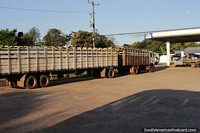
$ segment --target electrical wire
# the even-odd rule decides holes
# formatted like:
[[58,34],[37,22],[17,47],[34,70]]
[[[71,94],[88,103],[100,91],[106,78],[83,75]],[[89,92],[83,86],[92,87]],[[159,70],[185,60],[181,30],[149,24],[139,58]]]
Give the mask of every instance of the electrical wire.
[[1,9],[7,9],[14,10],[29,11],[40,12],[55,13],[89,13],[85,11],[73,11],[59,10],[61,11],[55,10],[40,10],[34,9],[20,8],[10,7],[6,7],[0,6]]

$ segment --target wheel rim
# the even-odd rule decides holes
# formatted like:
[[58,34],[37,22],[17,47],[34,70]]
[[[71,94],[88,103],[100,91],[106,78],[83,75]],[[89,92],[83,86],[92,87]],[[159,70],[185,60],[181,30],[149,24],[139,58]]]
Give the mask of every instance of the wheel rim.
[[43,78],[41,81],[42,84],[46,84],[47,82],[46,78]]
[[32,89],[36,88],[37,84],[37,78],[34,76],[29,76],[26,81],[26,88],[31,89]]
[[47,87],[49,84],[50,80],[48,76],[46,75],[41,75],[40,78],[40,86],[43,87]]
[[34,80],[32,79],[31,78],[28,82],[29,86],[33,86],[34,84]]
[[108,78],[113,78],[115,75],[114,69],[112,68],[110,68],[108,72]]

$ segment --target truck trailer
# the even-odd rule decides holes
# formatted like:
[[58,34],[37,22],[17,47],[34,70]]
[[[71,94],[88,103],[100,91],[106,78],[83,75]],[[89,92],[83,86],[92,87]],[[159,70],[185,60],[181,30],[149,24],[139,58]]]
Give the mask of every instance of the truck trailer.
[[116,47],[106,48],[97,48],[75,47],[65,46],[61,47],[51,46],[4,46],[0,48],[0,78],[5,78],[7,82],[10,87],[20,87],[24,88],[33,89],[39,87],[46,87],[49,85],[51,76],[56,74],[60,78],[67,78],[70,73],[80,73],[86,71],[91,71],[94,77],[101,77],[114,78],[116,70],[121,74],[128,72],[132,74],[138,74],[142,70],[147,70],[152,71],[154,68],[154,56],[153,52],[147,50],[135,49],[129,49]]

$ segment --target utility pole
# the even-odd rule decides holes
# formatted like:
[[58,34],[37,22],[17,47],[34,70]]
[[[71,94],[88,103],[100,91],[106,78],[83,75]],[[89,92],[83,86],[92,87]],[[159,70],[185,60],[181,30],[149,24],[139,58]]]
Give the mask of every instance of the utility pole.
[[99,3],[97,4],[94,3],[94,0],[92,0],[90,3],[90,0],[88,0],[88,3],[92,5],[92,13],[90,13],[90,14],[92,18],[92,22],[90,22],[90,26],[94,29],[92,30],[93,32],[93,49],[95,46],[95,36],[96,38],[95,32],[96,28],[95,30],[95,13],[94,8],[95,4],[97,6],[99,6]]

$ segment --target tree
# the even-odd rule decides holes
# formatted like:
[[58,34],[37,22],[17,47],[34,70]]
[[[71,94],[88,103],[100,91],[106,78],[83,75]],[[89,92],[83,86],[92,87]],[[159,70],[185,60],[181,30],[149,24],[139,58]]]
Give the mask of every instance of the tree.
[[123,44],[123,47],[126,48],[131,48],[131,45],[127,44]]
[[[186,42],[188,43],[184,43],[184,48],[191,47],[199,47],[200,45],[198,43],[194,42]],[[174,43],[176,44],[172,44],[171,47],[171,51],[180,50],[181,48],[181,43]]]
[[106,36],[97,34],[96,39],[96,47],[100,47],[103,48],[107,47],[111,47],[115,46],[112,40],[109,40]]
[[9,31],[11,30],[5,29],[7,30],[0,30],[0,45],[4,45],[13,46],[17,45],[17,35],[16,37],[17,30],[16,29]]
[[72,46],[77,47],[92,47],[93,42],[92,38],[93,40],[92,35],[92,33],[85,31],[79,30],[78,32],[74,32],[74,34],[73,34],[71,39],[72,45]]
[[166,55],[167,53],[166,47],[160,46],[161,53],[162,55]]
[[[93,37],[91,32],[90,32],[79,30],[78,32],[74,32],[71,39],[72,45],[72,46],[79,47],[92,47],[93,45]],[[112,41],[108,39],[104,36],[99,34],[96,34],[95,47],[102,47],[100,48],[110,47],[114,46],[114,43]]]
[[17,39],[16,39],[18,47],[19,46],[24,46],[25,44],[23,37],[24,33],[22,32],[18,32]]
[[133,43],[131,47],[134,48],[145,49],[150,50],[154,52],[161,53],[162,51],[161,50],[161,46],[162,48],[165,47],[165,43],[158,41],[148,40],[144,40],[140,42]]
[[188,43],[184,43],[184,46],[185,48],[190,47],[199,47],[200,45],[198,43],[194,42],[186,42]]
[[33,46],[34,44],[33,39],[30,35],[29,33],[25,33],[22,38],[22,43],[19,45],[24,46]]
[[[166,54],[166,44],[163,42],[151,40],[144,40],[140,42],[136,42],[131,45],[132,49],[133,48],[145,49],[150,50],[154,52],[162,54]],[[176,50],[180,50],[181,48],[181,43],[173,43],[170,48],[170,51],[173,52]],[[198,43],[194,42],[187,42],[189,43],[184,43],[184,46],[185,48],[190,47],[196,47],[200,46]],[[127,47],[126,44],[125,46]]]
[[32,27],[28,32],[24,34],[23,32],[19,32],[17,38],[17,42],[19,46],[28,46],[39,45],[40,41],[41,42],[40,38],[40,34],[39,29],[35,28],[37,27]]
[[73,36],[75,32],[72,31],[70,34],[66,34],[66,38],[65,36],[66,43],[67,45],[71,45],[72,41],[71,43],[72,37]]
[[28,35],[31,39],[33,43],[33,45],[38,45],[41,40],[40,39],[40,33],[38,28],[34,27],[32,27],[27,34],[28,34]]
[[45,36],[44,35],[43,41],[44,39],[44,44],[48,46],[62,46],[66,44],[66,41],[64,36],[62,32],[59,30],[55,28],[51,29],[49,29],[49,30]]

